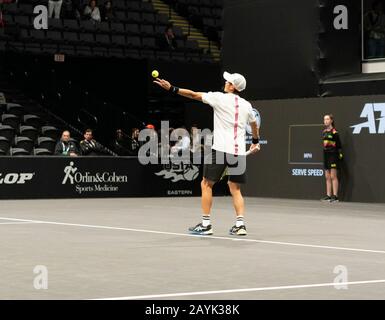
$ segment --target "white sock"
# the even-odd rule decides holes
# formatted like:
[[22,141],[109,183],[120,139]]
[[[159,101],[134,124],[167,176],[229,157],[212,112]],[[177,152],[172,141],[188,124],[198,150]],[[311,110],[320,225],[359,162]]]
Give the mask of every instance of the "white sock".
[[239,227],[244,225],[244,217],[242,216],[238,216],[236,222],[236,227]]
[[210,217],[211,216],[202,216],[202,224],[205,228],[206,227],[211,224]]

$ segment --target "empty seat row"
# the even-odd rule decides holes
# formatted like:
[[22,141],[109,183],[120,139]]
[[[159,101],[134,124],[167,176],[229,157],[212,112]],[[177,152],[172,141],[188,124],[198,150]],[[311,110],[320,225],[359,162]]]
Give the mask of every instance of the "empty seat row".
[[7,114],[11,114],[16,116],[20,116],[25,113],[24,107],[19,104],[11,103],[8,103],[4,104],[0,104],[0,114],[7,113]]
[[204,7],[196,6],[189,6],[188,8],[188,12],[198,14],[203,17],[221,18],[223,11],[222,9]]
[[[153,24],[123,23],[111,23],[104,22],[96,25],[90,21],[83,21],[80,28],[79,27],[69,28],[50,26],[48,30],[37,30],[30,28],[31,24],[29,21],[16,21],[16,24],[22,28],[26,28],[30,30],[29,34],[35,38],[39,39],[45,35],[50,38],[56,39],[63,31],[69,31],[95,33],[120,34],[145,35],[151,35],[164,34],[166,26],[164,25]],[[180,38],[184,37],[183,31],[180,27],[176,26],[173,29],[176,38]],[[25,17],[17,17],[14,19],[18,20]],[[56,19],[52,20],[56,22]]]
[[163,0],[167,3],[172,4],[179,3],[185,5],[190,5],[203,7],[216,8],[223,8],[224,4],[224,0]]
[[[21,39],[23,42],[42,43],[70,44],[77,45],[102,46],[110,47],[113,46],[118,47],[145,48],[143,49],[150,48],[154,49],[159,48],[157,37],[147,36],[147,37],[116,35],[97,34],[87,33],[65,32],[62,34],[58,32],[49,31],[46,33],[41,31],[33,30],[29,34],[29,30],[23,28],[20,41]],[[191,51],[199,52],[200,50],[198,43],[194,40],[176,39],[178,51]]]
[[[82,30],[86,31],[111,32],[126,32],[125,28],[125,24],[148,24],[158,26],[163,28],[169,24],[169,21],[167,15],[159,15],[154,23],[153,21],[147,22],[141,19],[131,21],[128,19],[124,19],[125,23],[121,22],[107,22],[95,23],[90,20],[84,20],[80,21],[73,19],[49,19],[48,26],[48,30],[72,30],[77,31]],[[15,24],[22,27],[30,27],[33,25],[30,17],[26,16],[20,16],[4,15],[3,18],[6,23],[11,24]]]
[[[133,12],[117,11],[115,15],[116,18],[110,22],[102,22],[96,23],[91,20],[63,19],[48,19],[48,29],[62,29],[77,30],[81,29],[88,30],[99,30],[106,31],[113,30],[119,22],[130,23],[146,24],[161,25],[165,26],[170,23],[169,18],[166,14],[141,13]],[[33,26],[33,17],[25,15],[4,14],[3,18],[6,24],[16,24],[22,26]]]
[[203,26],[216,28],[220,30],[223,28],[223,23],[222,19],[208,18],[203,18],[203,23],[205,25]]
[[113,3],[113,8],[117,9],[118,10],[137,11],[142,12],[156,12],[151,2],[134,1],[118,0],[114,0]]
[[38,128],[42,127],[44,123],[43,124],[44,121],[38,116],[30,114],[26,114],[21,116],[13,114],[3,114],[1,117],[1,119],[10,119],[8,120],[14,122],[18,121],[19,124],[22,123],[29,126],[34,126],[32,127]]
[[43,54],[50,55],[58,53],[70,56],[75,56],[92,57],[96,56],[101,57],[130,58],[138,59],[142,58],[151,59],[158,59],[168,61],[179,61],[213,63],[212,55],[200,52],[184,51],[163,51],[151,49],[137,49],[129,47],[102,47],[98,46],[76,45],[41,44],[35,43],[30,44],[19,42],[13,42],[8,44],[8,47],[13,50],[27,52],[32,54],[45,55]]
[[113,45],[122,46],[143,47],[156,47],[155,41],[155,37],[146,37],[118,35],[99,34],[89,33],[66,32],[52,31],[32,30],[22,29],[20,40],[28,42],[37,42],[66,43],[73,43],[75,44],[80,43],[92,45],[97,45],[99,44],[108,46]]
[[49,150],[53,154],[57,141],[49,137],[40,137],[35,141],[28,137],[22,136],[18,136],[11,140],[6,137],[0,135],[0,149],[7,153],[12,147],[19,148],[26,150],[30,153],[36,147]]
[[8,124],[2,123],[4,124],[0,124],[0,136],[6,137],[7,139],[12,140],[15,135],[18,134],[29,137],[33,140],[37,140],[37,137],[42,136],[49,137],[55,140],[59,138],[60,134],[59,130],[57,128],[50,126],[44,126],[39,130],[36,126],[23,125],[16,127]]
[[9,151],[5,151],[0,148],[0,156],[8,156],[6,155],[14,156],[28,156],[32,155],[39,156],[46,156],[54,154],[50,151],[46,149],[40,148],[35,148],[30,152],[22,148],[10,148],[10,150]]
[[[143,2],[139,0],[135,1],[136,0],[113,0],[113,8],[120,10],[135,11],[152,13],[156,12],[151,2]],[[29,4],[25,3],[21,4],[13,3],[7,4],[4,8],[4,12],[15,14],[34,15],[33,11],[35,6],[39,4],[47,5],[47,1],[35,1],[31,0]]]

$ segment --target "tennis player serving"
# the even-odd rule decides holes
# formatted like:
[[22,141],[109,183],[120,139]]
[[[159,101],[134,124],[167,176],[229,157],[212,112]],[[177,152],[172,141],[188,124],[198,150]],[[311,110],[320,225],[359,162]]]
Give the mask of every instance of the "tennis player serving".
[[224,171],[228,169],[228,184],[231,193],[236,214],[236,223],[230,230],[230,234],[242,236],[247,235],[244,219],[245,212],[244,201],[241,191],[241,184],[245,183],[246,161],[246,125],[251,124],[253,140],[249,151],[254,154],[260,150],[259,137],[259,130],[257,123],[251,104],[247,101],[239,96],[240,92],[246,89],[246,79],[241,74],[224,72],[223,76],[225,80],[224,92],[214,92],[202,93],[176,87],[172,85],[166,80],[157,78],[154,82],[161,87],[166,90],[184,97],[200,101],[211,106],[214,112],[214,140],[211,154],[204,159],[203,179],[201,183],[202,195],[201,201],[203,214],[202,218],[202,222],[193,227],[189,228],[190,233],[201,235],[213,235],[213,230],[210,218],[212,203],[212,189],[215,183],[219,181]]

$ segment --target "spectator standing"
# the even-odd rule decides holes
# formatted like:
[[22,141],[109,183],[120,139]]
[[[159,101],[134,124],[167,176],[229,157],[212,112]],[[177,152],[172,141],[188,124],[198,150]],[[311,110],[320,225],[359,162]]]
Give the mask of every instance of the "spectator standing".
[[110,21],[115,19],[115,15],[112,4],[112,1],[106,1],[102,9],[102,20],[105,21]]
[[173,50],[177,49],[177,44],[175,35],[173,29],[171,25],[170,25],[166,27],[165,31],[159,40],[159,45],[160,49],[165,50]]
[[100,11],[96,4],[96,2],[95,0],[91,0],[84,10],[84,17],[92,20],[95,22],[100,22],[101,20],[101,16]]
[[372,10],[371,10],[365,14],[364,19],[365,38],[366,42],[367,50],[366,58],[383,58],[385,55],[385,20],[384,7],[382,1],[377,0],[372,3]]
[[48,14],[49,18],[53,18],[53,13],[55,19],[59,19],[60,18],[60,14],[63,1],[61,0],[49,0],[48,3]]

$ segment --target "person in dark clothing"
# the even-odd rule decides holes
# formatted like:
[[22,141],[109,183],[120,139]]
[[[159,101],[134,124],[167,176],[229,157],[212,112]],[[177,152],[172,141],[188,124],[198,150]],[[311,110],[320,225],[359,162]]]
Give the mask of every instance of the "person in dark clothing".
[[171,25],[170,25],[166,27],[165,31],[160,37],[158,40],[158,47],[162,50],[173,50],[177,49],[177,45],[176,38],[174,34],[173,29]]
[[81,19],[82,18],[82,14],[84,10],[85,5],[84,0],[72,0],[72,6],[74,13],[75,18],[77,19]]
[[116,130],[116,135],[114,140],[112,144],[112,148],[114,152],[120,156],[127,156],[131,155],[130,148],[131,150],[131,138],[120,129]]
[[80,144],[82,155],[87,156],[95,156],[106,155],[110,155],[110,153],[99,143],[93,139],[93,132],[91,129],[87,129],[84,134],[84,140],[81,141]]
[[332,202],[338,202],[338,192],[339,184],[337,172],[339,168],[339,162],[343,158],[341,141],[338,132],[335,127],[334,118],[332,114],[328,114],[324,116],[324,124],[325,128],[322,133],[323,145],[324,162],[326,185],[326,196],[321,200]]
[[61,138],[56,145],[54,153],[54,155],[69,156],[78,156],[79,152],[75,142],[71,141],[70,138],[70,132],[66,130],[62,134]]
[[364,37],[365,41],[366,49],[365,55],[367,59],[376,58],[384,58],[385,54],[385,22],[384,5],[381,0],[377,0],[372,3],[372,9],[364,15],[363,21],[364,29]]
[[137,128],[132,128],[131,137],[129,143],[129,151],[131,156],[137,156],[139,151],[139,149],[142,145],[143,143],[139,141],[139,136],[140,130]]
[[106,1],[101,9],[102,22],[103,21],[110,21],[115,19],[115,15],[114,10],[112,5],[112,1]]

